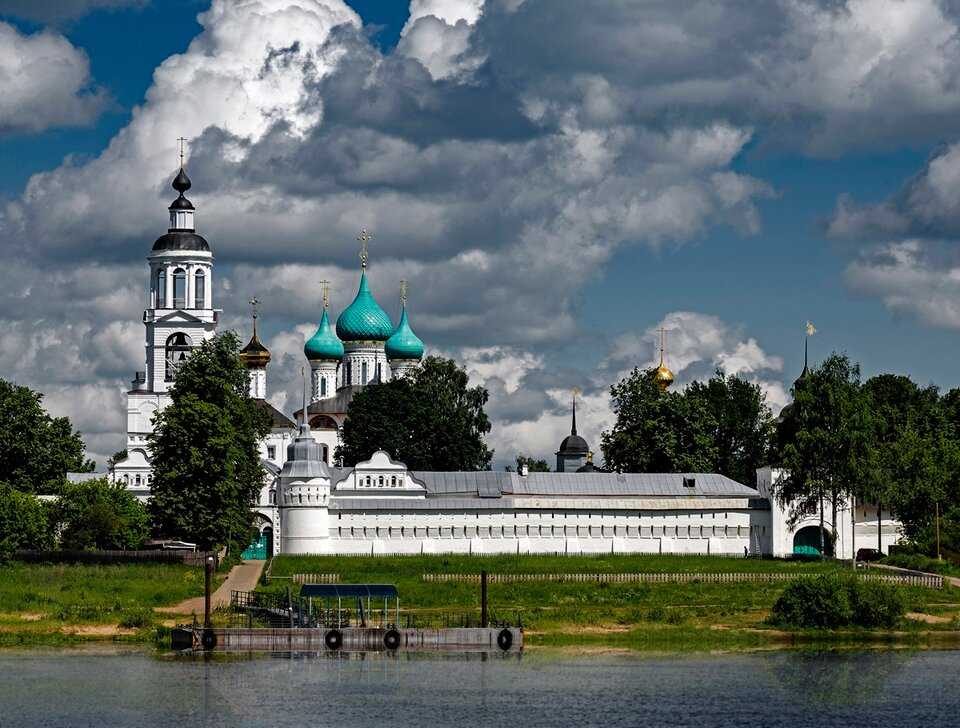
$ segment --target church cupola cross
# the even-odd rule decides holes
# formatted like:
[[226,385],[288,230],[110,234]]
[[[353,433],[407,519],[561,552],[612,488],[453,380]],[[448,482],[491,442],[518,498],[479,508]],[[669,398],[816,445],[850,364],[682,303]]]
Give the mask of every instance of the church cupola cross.
[[363,228],[357,238],[360,243],[360,253],[361,267],[366,269],[368,257],[368,247],[369,241],[373,238],[373,234],[364,229]]

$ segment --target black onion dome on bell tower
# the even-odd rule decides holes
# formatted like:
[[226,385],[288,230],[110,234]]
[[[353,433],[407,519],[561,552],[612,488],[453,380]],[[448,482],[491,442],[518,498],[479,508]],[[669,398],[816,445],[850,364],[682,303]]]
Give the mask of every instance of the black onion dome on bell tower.
[[[168,208],[171,220],[171,226],[166,234],[157,239],[152,248],[152,252],[173,251],[197,251],[210,252],[210,247],[207,241],[195,232],[193,226],[193,216],[194,206],[183,194],[191,188],[192,184],[182,165],[171,186],[179,195]],[[177,225],[177,220],[186,221],[181,224]]]

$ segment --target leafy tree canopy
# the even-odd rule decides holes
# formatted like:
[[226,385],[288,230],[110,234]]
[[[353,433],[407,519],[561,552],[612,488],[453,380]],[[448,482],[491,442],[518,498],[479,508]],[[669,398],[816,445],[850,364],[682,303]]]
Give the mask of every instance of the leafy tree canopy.
[[48,523],[45,505],[35,496],[22,492],[5,483],[0,483],[0,562],[7,559],[18,549],[49,549],[52,545],[52,530]]
[[782,504],[792,504],[794,519],[821,509],[825,497],[835,504],[839,498],[861,489],[868,480],[871,467],[873,427],[868,399],[861,385],[859,366],[853,363],[844,355],[834,354],[795,383],[793,390],[794,403],[784,411],[778,425],[779,439],[782,444],[781,459],[786,473],[775,486],[777,498]]
[[484,437],[492,428],[484,409],[489,393],[481,386],[470,387],[468,374],[452,360],[430,356],[406,376],[358,391],[351,400],[343,430],[343,441],[336,451],[336,458],[351,466],[368,458],[380,448],[413,470],[437,471],[478,470],[489,469],[493,454],[484,441]]
[[751,485],[756,481],[756,469],[769,464],[771,455],[771,445],[775,423],[765,395],[760,386],[734,375],[726,375],[719,368],[713,377],[704,383],[695,380],[683,394],[688,398],[700,400],[710,415],[713,428],[711,436],[716,448],[716,462],[713,470],[744,484]]
[[67,472],[92,472],[95,464],[84,457],[85,447],[79,433],[74,431],[68,417],[52,418],[41,405],[43,395],[28,388],[0,379],[0,473],[8,484],[21,491],[35,493],[53,492],[64,479]]
[[222,545],[234,538],[238,543],[248,536],[253,520],[252,508],[263,484],[264,476],[257,443],[270,431],[270,419],[248,396],[248,373],[238,357],[240,342],[235,334],[227,331],[201,344],[179,368],[171,393],[171,404],[158,414],[149,443],[152,450],[153,478],[149,508],[156,529],[162,535],[180,537],[207,549]]
[[519,453],[516,458],[516,472],[520,472],[523,466],[526,465],[528,469],[528,472],[550,472],[550,467],[546,460],[542,459],[536,459]]
[[634,369],[630,375],[611,387],[612,408],[616,416],[616,422],[611,430],[602,434],[601,445],[607,467],[619,472],[713,472],[718,459],[718,448],[714,436],[719,426],[703,397],[688,397],[680,392],[662,391],[649,370]]
[[61,548],[71,550],[138,549],[149,536],[149,519],[145,506],[121,484],[109,482],[105,479],[94,479],[79,483],[68,483],[64,485],[51,509],[52,520],[59,535]]

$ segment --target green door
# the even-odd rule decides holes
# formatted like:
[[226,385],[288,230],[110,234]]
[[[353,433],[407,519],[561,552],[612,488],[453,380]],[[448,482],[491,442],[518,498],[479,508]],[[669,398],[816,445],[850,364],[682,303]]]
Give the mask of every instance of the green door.
[[262,532],[241,554],[242,560],[263,560],[267,558],[267,536]]

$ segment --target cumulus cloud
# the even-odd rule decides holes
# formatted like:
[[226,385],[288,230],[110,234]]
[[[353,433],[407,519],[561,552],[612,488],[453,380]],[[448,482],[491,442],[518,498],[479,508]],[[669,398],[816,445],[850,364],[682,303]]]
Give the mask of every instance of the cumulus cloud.
[[846,268],[846,281],[852,289],[863,294],[878,297],[890,311],[896,314],[915,317],[931,326],[955,329],[960,328],[960,261],[955,244],[947,245],[940,242],[910,239],[869,248]]
[[[357,15],[340,0],[215,0],[199,18],[202,30],[185,52],[164,60],[131,120],[98,156],[33,175],[22,194],[2,207],[0,226],[10,260],[23,260],[0,295],[12,323],[67,316],[91,341],[101,331],[101,350],[127,365],[128,352],[115,341],[143,307],[144,253],[164,227],[178,136],[188,137],[198,225],[217,253],[217,295],[231,326],[242,322],[243,303],[254,293],[264,300],[278,349],[271,375],[286,410],[292,409],[302,335],[319,316],[319,279],[335,282],[335,309],[352,298],[358,274],[353,240],[359,227],[374,229],[370,276],[382,304],[394,314],[397,280],[410,279],[413,326],[430,347],[459,354],[496,393],[490,408],[512,438],[525,427],[536,438],[561,426],[571,379],[599,401],[606,395],[592,377],[563,368],[558,346],[578,335],[579,293],[627,245],[669,250],[706,236],[718,224],[751,235],[763,228],[757,202],[779,194],[769,184],[738,169],[737,162],[751,144],[776,144],[826,154],[858,145],[932,138],[953,123],[960,101],[954,87],[956,19],[949,6],[926,0],[900,2],[784,0],[767,3],[559,3],[542,0],[414,0],[398,49],[384,54],[371,44]],[[784,399],[774,380],[779,361],[737,328],[676,314],[674,320],[696,334],[671,333],[670,364],[684,377],[721,365],[769,385],[772,404]],[[629,365],[629,336],[607,357],[611,367]],[[29,360],[10,360],[2,370],[18,376]],[[96,381],[122,388],[119,373]],[[45,297],[43,281],[57,281],[57,293]],[[643,334],[645,362],[653,355]]]
[[55,127],[88,125],[98,117],[110,99],[104,90],[95,86],[91,77],[89,60],[84,51],[74,46],[63,36],[50,31],[44,31],[29,35],[21,33],[12,25],[0,21],[0,136],[18,133],[34,133]]

